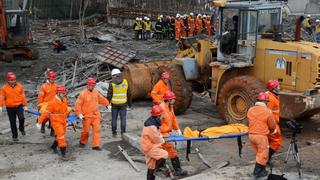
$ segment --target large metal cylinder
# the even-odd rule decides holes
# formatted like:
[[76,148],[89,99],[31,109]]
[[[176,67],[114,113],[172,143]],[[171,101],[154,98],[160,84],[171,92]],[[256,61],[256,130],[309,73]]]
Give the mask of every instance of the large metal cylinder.
[[170,63],[172,61],[164,60],[156,60],[158,61],[154,61],[145,63],[140,63],[126,64],[124,67],[123,75],[130,85],[130,90],[133,101],[135,99],[141,99],[150,98],[150,95],[153,85],[160,79],[159,70],[158,68],[163,65]]

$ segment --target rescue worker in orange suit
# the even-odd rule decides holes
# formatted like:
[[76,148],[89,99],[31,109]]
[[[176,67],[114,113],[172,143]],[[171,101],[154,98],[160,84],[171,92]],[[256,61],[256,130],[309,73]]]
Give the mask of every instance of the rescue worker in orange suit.
[[175,32],[175,38],[178,42],[180,40],[181,36],[181,25],[182,27],[180,19],[181,18],[179,13],[178,15],[177,13],[175,20],[175,24],[174,22],[175,26],[174,24]]
[[[182,135],[178,122],[174,113],[173,105],[175,101],[175,94],[171,91],[166,91],[164,95],[164,102],[158,105],[163,109],[164,113],[162,117],[161,122],[160,131],[163,137],[168,137],[172,132],[177,135]],[[183,176],[187,175],[187,171],[183,170],[181,167],[180,161],[178,155],[178,154],[174,146],[173,142],[167,142],[163,144],[162,145],[163,149],[165,149],[168,153],[169,158],[171,159],[172,165],[175,171],[177,176]]]
[[204,17],[203,21],[205,29],[205,34],[208,34],[206,35],[211,36],[211,17],[209,16],[204,15],[203,17]]
[[187,27],[186,28],[187,24],[185,23],[186,21],[186,15],[182,15],[184,16],[178,20],[180,20],[180,33],[181,37],[187,37],[187,29],[186,31]]
[[191,11],[190,16],[189,15],[187,20],[188,22],[188,28],[189,26],[188,33],[188,37],[192,37],[194,36],[195,28],[195,22],[194,15]]
[[92,127],[92,149],[94,150],[101,151],[100,136],[100,123],[101,115],[99,111],[99,104],[101,104],[107,107],[110,105],[108,100],[95,90],[94,88],[96,84],[96,80],[94,78],[90,77],[87,80],[87,88],[82,91],[77,99],[76,103],[75,104],[75,114],[82,120],[83,126],[80,139],[80,147],[83,149],[88,142],[90,127]]
[[57,89],[57,93],[56,95],[48,104],[45,112],[43,112],[38,120],[36,127],[40,129],[42,124],[48,117],[50,121],[53,129],[56,135],[55,140],[52,145],[51,147],[56,154],[58,152],[57,147],[57,146],[60,148],[61,152],[61,156],[63,161],[67,161],[68,159],[66,155],[66,151],[67,145],[66,138],[67,116],[68,116],[70,112],[68,109],[68,102],[66,96],[67,90],[65,86],[58,86]]
[[195,25],[196,33],[197,34],[198,34],[202,33],[203,27],[203,23],[201,14],[198,14]]
[[[58,86],[55,82],[57,76],[56,72],[52,71],[50,71],[47,73],[47,77],[48,79],[46,83],[42,85],[42,86],[38,95],[38,110],[40,110],[46,104],[55,97],[57,88]],[[46,122],[45,120],[41,127],[41,133],[45,133],[45,126]],[[52,127],[50,135],[53,136],[54,134]],[[51,127],[50,121],[49,123],[49,127]]]
[[260,178],[268,176],[268,171],[266,171],[266,164],[268,160],[269,153],[268,144],[269,146],[268,139],[268,134],[276,132],[276,125],[273,114],[267,106],[268,100],[269,102],[269,98],[268,93],[262,92],[257,96],[257,101],[254,106],[249,109],[247,114],[249,126],[248,132],[249,134],[249,139],[252,147],[256,155],[256,162],[253,174],[254,178]]
[[159,104],[164,101],[163,97],[165,93],[165,92],[170,90],[169,77],[170,79],[169,73],[165,72],[164,71],[161,75],[161,79],[156,83],[151,92],[151,96],[153,100],[154,104]]
[[165,162],[168,157],[168,152],[166,151],[162,148],[162,144],[165,142],[160,132],[161,120],[162,115],[164,112],[158,105],[154,105],[152,109],[151,114],[152,116],[147,119],[144,123],[144,125],[141,136],[141,148],[145,155],[146,163],[148,168],[147,175],[147,180],[152,180],[156,179],[154,174],[158,174],[162,171],[165,164]]
[[15,73],[11,72],[8,72],[6,76],[7,80],[7,82],[2,88],[0,94],[0,114],[3,110],[2,106],[6,105],[7,113],[9,118],[13,141],[18,141],[18,135],[16,123],[16,118],[18,115],[19,123],[19,129],[21,133],[22,136],[25,136],[24,122],[25,120],[24,115],[24,111],[27,110],[27,100],[25,96],[24,89],[22,85],[16,81],[16,77]]
[[272,156],[275,152],[279,151],[283,142],[281,131],[279,124],[280,120],[279,113],[280,115],[280,106],[279,97],[280,83],[276,80],[269,80],[267,83],[267,87],[269,91],[267,93],[269,96],[269,100],[268,107],[272,112],[274,116],[276,124],[276,133],[274,134],[270,134],[268,135],[269,147],[269,160],[268,162],[270,165]]

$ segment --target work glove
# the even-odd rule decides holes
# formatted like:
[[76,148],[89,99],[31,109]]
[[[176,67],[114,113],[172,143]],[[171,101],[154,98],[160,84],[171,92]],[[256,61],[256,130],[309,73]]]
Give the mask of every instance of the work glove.
[[36,124],[36,128],[40,130],[41,128],[41,124],[37,123]]
[[159,139],[160,137],[160,142],[163,143],[165,143],[165,141],[161,133],[160,135]]
[[127,106],[127,111],[131,111],[133,109],[129,106]]
[[27,111],[28,110],[27,106],[24,106],[23,109],[25,111]]
[[273,132],[270,134],[276,134],[277,133],[277,129],[275,128]]
[[110,103],[106,108],[107,108],[108,112],[111,112],[112,107]]
[[85,119],[83,118],[85,117],[81,114],[77,116],[79,117],[78,118],[81,120]]
[[1,106],[0,108],[0,113],[4,112],[3,111],[3,108]]

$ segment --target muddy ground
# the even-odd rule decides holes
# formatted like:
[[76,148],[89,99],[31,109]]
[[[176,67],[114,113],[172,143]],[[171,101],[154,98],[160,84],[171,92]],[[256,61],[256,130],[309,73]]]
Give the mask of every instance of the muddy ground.
[[[48,129],[45,134],[41,134],[34,126],[36,117],[32,115],[26,114],[26,137],[19,136],[20,141],[16,143],[12,142],[8,119],[6,113],[0,114],[0,179],[113,179],[144,179],[146,175],[146,166],[140,162],[135,162],[142,172],[136,172],[123,157],[116,146],[120,145],[131,155],[143,158],[142,154],[123,140],[120,136],[113,138],[111,134],[111,113],[101,106],[102,114],[101,142],[104,150],[100,152],[91,151],[90,144],[83,150],[78,147],[80,132],[79,128],[75,133],[72,128],[68,127],[67,135],[69,162],[63,162],[49,148],[53,140],[49,135]],[[34,100],[37,90],[43,81],[43,73],[48,67],[57,71],[62,62],[77,56],[81,53],[95,53],[98,49],[108,45],[124,50],[135,52],[138,60],[159,59],[169,59],[174,56],[176,49],[176,43],[172,41],[157,42],[153,40],[145,41],[132,41],[132,32],[122,29],[112,28],[102,23],[99,28],[89,27],[88,37],[101,33],[110,35],[110,41],[99,43],[89,40],[83,45],[78,44],[77,31],[73,26],[64,25],[58,28],[55,33],[49,32],[43,23],[34,23],[33,34],[35,42],[32,46],[38,48],[41,57],[36,61],[28,61],[18,58],[11,64],[0,62],[0,85],[4,84],[4,78],[7,71],[15,71],[19,80],[26,88],[29,101],[29,108],[33,109],[37,106]],[[194,142],[190,156],[190,162],[185,159],[185,149],[179,149],[182,165],[190,171],[190,175],[198,175],[189,177],[188,179],[250,179],[255,159],[247,138],[242,138],[244,143],[243,156],[239,159],[236,139],[218,140],[207,142]],[[301,121],[304,127],[303,132],[297,136],[305,179],[320,179],[320,116],[316,115],[312,118]],[[193,129],[203,129],[207,127],[226,124],[219,117],[217,109],[209,100],[209,96],[201,96],[194,94],[191,106],[184,114],[178,116],[182,129],[188,125]],[[152,104],[150,100],[134,101],[132,110],[128,112],[127,121],[127,131],[134,136],[139,136],[144,121],[149,115],[150,108]],[[283,161],[290,142],[291,131],[282,122],[281,126],[283,131],[284,143],[280,153],[275,156],[276,168],[277,174],[284,166]],[[57,37],[66,44],[68,50],[58,54],[53,52],[50,42]],[[198,147],[205,158],[214,167],[209,169],[202,163],[194,152],[194,147]],[[290,159],[287,172],[289,179],[297,179],[297,175],[293,160]],[[224,161],[229,161],[231,165],[220,170],[214,170],[215,166]],[[71,103],[76,99],[70,99]]]

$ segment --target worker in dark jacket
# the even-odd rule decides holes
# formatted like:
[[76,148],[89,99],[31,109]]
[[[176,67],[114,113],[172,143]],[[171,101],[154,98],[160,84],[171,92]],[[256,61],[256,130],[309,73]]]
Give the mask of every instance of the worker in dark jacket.
[[111,106],[112,116],[112,132],[113,136],[117,136],[117,122],[118,114],[120,114],[121,124],[121,134],[122,134],[126,132],[126,119],[127,107],[131,108],[131,96],[129,87],[128,83],[126,79],[123,79],[121,71],[118,69],[113,69],[111,73],[112,78],[112,82],[109,86],[107,98],[111,103],[112,107]]
[[164,29],[162,20],[161,16],[159,16],[155,25],[155,29],[156,39],[158,40],[162,40],[163,38],[163,32],[164,34],[163,29]]

